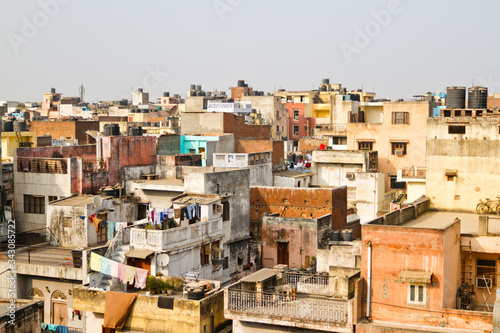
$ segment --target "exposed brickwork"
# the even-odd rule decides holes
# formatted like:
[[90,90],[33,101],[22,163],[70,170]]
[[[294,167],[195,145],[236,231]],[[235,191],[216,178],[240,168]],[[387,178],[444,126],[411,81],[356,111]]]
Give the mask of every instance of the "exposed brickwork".
[[347,187],[328,189],[280,188],[275,187],[250,187],[250,221],[262,221],[263,216],[274,214],[278,213],[280,217],[311,218],[318,218],[327,214],[332,214],[332,229],[339,230],[346,228],[347,204]]
[[271,136],[270,125],[249,125],[245,123],[245,116],[237,116],[228,113],[224,113],[224,133],[233,133],[235,140],[239,139],[256,140],[270,140]]
[[[304,103],[287,103],[286,106],[289,116],[289,140],[297,141],[305,136],[311,136],[315,123],[314,118],[305,118],[304,113]],[[294,129],[294,127],[298,127],[298,134]],[[295,114],[295,111],[298,111],[298,118]]]
[[273,165],[279,165],[283,164],[284,154],[284,141],[255,140],[235,140],[235,153],[251,153],[273,151]]
[[321,144],[328,146],[328,139],[305,139],[301,138],[299,141],[299,150],[303,153],[309,153],[309,154],[314,150],[318,149],[319,148]]
[[42,136],[49,133],[53,139],[77,139],[79,145],[87,144],[87,136],[85,132],[89,130],[99,131],[99,121],[32,121],[30,131],[35,132],[35,136]]

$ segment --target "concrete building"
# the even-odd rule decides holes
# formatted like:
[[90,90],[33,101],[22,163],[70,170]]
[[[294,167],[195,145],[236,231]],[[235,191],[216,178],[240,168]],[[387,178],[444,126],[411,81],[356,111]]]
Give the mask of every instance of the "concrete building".
[[[464,285],[467,272],[472,273],[473,267],[469,269],[470,244],[467,252],[462,245],[469,242],[460,235],[471,232],[470,216],[456,213],[428,213],[429,200],[421,200],[403,209],[389,213],[362,226],[362,276],[367,283],[366,316],[371,319],[371,323],[356,325],[356,332],[385,332],[389,329],[396,332],[412,331],[416,326],[420,332],[434,332],[442,330],[476,332],[492,331],[493,315],[471,305],[470,289]],[[482,256],[476,269],[488,275],[496,270],[487,265],[491,257]],[[476,301],[482,303],[482,296],[476,295]]]
[[312,161],[311,170],[313,173],[312,180],[312,184],[316,186],[329,186],[334,187],[347,186],[347,199],[349,207],[355,207],[362,224],[376,217],[378,212],[384,210],[386,205],[385,198],[384,174],[378,172],[378,157],[376,151],[354,151],[332,150],[315,150],[312,154]]
[[94,141],[88,142],[86,131],[99,131],[99,121],[88,121],[66,120],[43,121],[37,120],[31,122],[30,131],[35,133],[35,136],[42,136],[49,133],[53,139],[77,139],[80,145],[96,143]]
[[257,140],[235,140],[234,151],[236,153],[252,153],[272,151],[272,159],[273,171],[285,169],[284,161],[285,149],[285,141]]
[[50,111],[58,111],[58,106],[61,102],[62,93],[56,93],[56,89],[55,88],[51,88],[51,92],[43,94],[43,97],[41,109],[45,114],[46,117]]
[[[180,135],[180,154],[200,154],[202,157],[202,166],[210,166],[214,165],[214,153],[234,153],[234,134],[222,134],[212,135],[206,134],[204,135]],[[172,144],[176,144],[176,142],[171,142],[170,148]]]
[[213,166],[216,168],[250,168],[250,186],[273,186],[273,179],[272,152],[259,152],[257,153],[251,153],[247,154],[239,153],[213,153]]
[[284,140],[284,141],[289,140],[289,115],[288,110],[285,105],[281,102],[281,98],[273,96],[242,96],[240,101],[250,102],[255,113],[262,115],[261,116],[261,123],[270,125],[271,132],[271,139],[279,141]]
[[277,171],[273,173],[273,186],[278,187],[287,187],[308,188],[312,184],[312,180],[313,174],[310,172],[304,172],[292,170],[284,170],[282,171]]
[[286,107],[288,111],[289,119],[289,134],[288,139],[293,141],[293,148],[298,150],[299,144],[299,139],[313,135],[313,130],[315,126],[315,118],[310,117],[306,117],[305,113],[305,103],[286,103]]
[[242,279],[238,282],[226,288],[224,294],[225,300],[224,304],[225,318],[233,320],[233,332],[276,332],[280,331],[293,332],[354,332],[356,324],[362,316],[361,283],[359,276],[359,269],[332,267],[328,275],[319,275],[305,274],[289,271],[287,265],[279,265],[271,269],[263,269]]
[[14,304],[10,299],[5,298],[0,300],[0,331],[7,333],[13,332],[24,333],[40,332],[41,323],[43,322],[43,302],[38,300],[16,299]]
[[[130,311],[124,319],[123,330],[132,332],[145,331],[152,333],[175,332],[219,332],[229,323],[224,317],[224,295],[217,281],[210,281],[202,280],[197,282],[193,280],[192,285],[210,285],[210,292],[200,299],[190,299],[184,296],[182,291],[177,291],[169,297],[170,301],[158,301],[162,296],[146,295],[142,293],[135,293],[137,296],[131,307]],[[75,306],[86,314],[86,322],[87,332],[100,332],[104,323],[106,315],[111,308],[116,308],[117,304],[113,304],[107,300],[109,291],[96,290],[83,286],[75,289]]]
[[6,162],[13,162],[15,149],[19,148],[35,146],[36,144],[36,136],[34,132],[30,131],[13,132],[1,131],[2,160]]
[[60,104],[59,107],[59,115],[61,118],[66,117],[73,117],[83,119],[92,119],[93,115],[93,111],[89,109],[85,106],[77,106],[70,104]]
[[431,199],[432,206],[440,210],[447,210],[475,212],[479,202],[488,198],[494,200],[498,194],[498,178],[495,173],[500,167],[500,138],[498,122],[499,117],[436,117],[427,120],[427,160],[426,187],[426,196]]
[[143,88],[137,88],[139,89],[135,92],[132,92],[132,105],[148,105],[149,103],[149,93],[145,93],[143,90]]
[[235,140],[270,140],[271,130],[269,125],[252,125],[246,124],[244,116],[238,116],[228,113],[217,113],[195,112],[186,112],[182,114],[181,121],[181,135],[188,135],[233,133]]

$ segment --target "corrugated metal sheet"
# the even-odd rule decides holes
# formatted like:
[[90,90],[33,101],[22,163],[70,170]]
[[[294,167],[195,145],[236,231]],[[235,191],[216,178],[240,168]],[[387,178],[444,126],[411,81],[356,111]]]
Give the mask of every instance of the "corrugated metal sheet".
[[241,279],[240,281],[245,282],[260,282],[264,281],[273,277],[277,274],[274,270],[270,269],[262,269],[258,271]]

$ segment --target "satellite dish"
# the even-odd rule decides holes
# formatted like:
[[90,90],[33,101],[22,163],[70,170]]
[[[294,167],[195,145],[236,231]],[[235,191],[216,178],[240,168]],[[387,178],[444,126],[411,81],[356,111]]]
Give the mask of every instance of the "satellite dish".
[[162,268],[168,265],[170,259],[168,254],[159,254],[157,257],[157,264],[161,266]]
[[102,198],[99,196],[97,195],[93,197],[93,203],[95,207],[101,206],[102,204]]

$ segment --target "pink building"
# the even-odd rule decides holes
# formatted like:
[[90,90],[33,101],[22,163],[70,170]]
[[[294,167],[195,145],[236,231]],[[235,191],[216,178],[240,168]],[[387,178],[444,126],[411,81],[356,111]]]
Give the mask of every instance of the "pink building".
[[315,125],[315,118],[306,118],[304,110],[305,110],[305,103],[286,103],[286,107],[288,111],[289,117],[289,140],[293,140],[294,144],[294,147],[298,147],[298,143],[301,138],[312,135],[312,130]]

